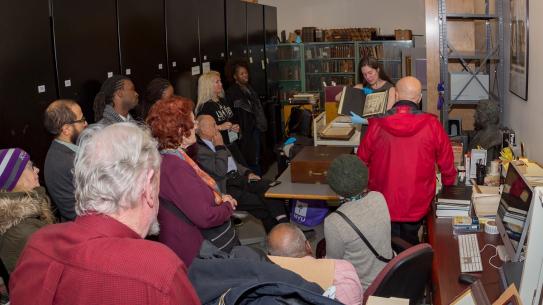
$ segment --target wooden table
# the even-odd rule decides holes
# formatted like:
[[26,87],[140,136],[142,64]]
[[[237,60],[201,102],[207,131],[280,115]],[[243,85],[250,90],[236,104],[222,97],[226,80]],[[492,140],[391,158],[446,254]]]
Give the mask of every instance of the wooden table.
[[316,184],[294,183],[291,182],[291,175],[290,164],[282,173],[277,180],[281,182],[281,184],[271,188],[265,193],[265,198],[292,199],[302,199],[329,200],[339,200],[339,196],[330,188],[328,184]]
[[[433,305],[448,305],[457,296],[469,286],[458,282],[458,277],[461,273],[460,268],[458,242],[452,231],[452,220],[444,218],[436,218],[434,211],[431,211],[427,217],[428,239],[434,250],[434,258],[432,268],[433,296]],[[475,273],[470,273],[480,277],[486,292],[491,303],[497,299],[502,292],[499,271],[493,267],[489,265],[488,261],[495,253],[495,248],[488,246],[481,254],[483,265],[483,272]],[[501,244],[501,238],[497,235],[490,235],[483,232],[478,232],[478,238],[479,248],[482,249],[487,244],[497,245]],[[492,259],[492,263],[499,268],[502,264],[501,260],[497,256]]]

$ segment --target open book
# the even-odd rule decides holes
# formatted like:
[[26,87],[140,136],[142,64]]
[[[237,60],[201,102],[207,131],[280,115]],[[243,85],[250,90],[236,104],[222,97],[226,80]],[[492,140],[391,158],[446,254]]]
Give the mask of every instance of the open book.
[[338,114],[348,115],[349,117],[351,111],[363,117],[368,117],[377,115],[386,112],[388,100],[388,91],[369,94],[370,95],[365,95],[362,90],[351,87],[344,87],[338,107]]

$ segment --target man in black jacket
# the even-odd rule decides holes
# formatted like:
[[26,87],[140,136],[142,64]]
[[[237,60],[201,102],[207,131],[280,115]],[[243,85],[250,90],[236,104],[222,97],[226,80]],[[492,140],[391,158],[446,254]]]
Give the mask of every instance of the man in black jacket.
[[197,117],[198,123],[198,129],[197,146],[198,144],[197,160],[202,169],[214,178],[222,192],[230,195],[236,199],[238,203],[237,209],[248,212],[262,221],[262,222],[267,233],[279,222],[283,222],[288,221],[283,204],[279,201],[267,200],[263,196],[269,187],[270,181],[262,178],[235,161],[228,149],[224,146],[223,139],[217,128],[214,118],[208,115],[201,115]]
[[87,126],[87,122],[79,105],[74,100],[58,100],[51,103],[47,108],[45,114],[44,124],[46,128],[55,138],[51,144],[47,154],[44,166],[44,176],[47,189],[60,214],[62,222],[72,220],[76,217],[75,210],[75,203],[73,177],[74,158],[78,148],[76,144],[78,136]]

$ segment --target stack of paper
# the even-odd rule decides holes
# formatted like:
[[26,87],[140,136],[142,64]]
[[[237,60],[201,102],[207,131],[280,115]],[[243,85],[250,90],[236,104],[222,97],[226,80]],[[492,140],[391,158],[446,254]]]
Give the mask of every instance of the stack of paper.
[[476,216],[482,219],[495,219],[500,201],[500,187],[484,186],[473,186],[472,199],[473,204]]
[[408,305],[409,303],[409,299],[397,298],[393,297],[385,298],[387,297],[369,296],[368,301],[367,299],[366,305]]
[[529,206],[526,205],[521,199],[504,192],[500,200],[501,204],[499,205],[498,212],[503,222],[511,224],[522,227],[525,223],[528,211],[526,210]]
[[472,192],[471,188],[463,186],[444,186],[440,192],[437,197],[436,212],[436,216],[440,218],[445,217],[464,216],[468,216],[471,208],[471,198]]

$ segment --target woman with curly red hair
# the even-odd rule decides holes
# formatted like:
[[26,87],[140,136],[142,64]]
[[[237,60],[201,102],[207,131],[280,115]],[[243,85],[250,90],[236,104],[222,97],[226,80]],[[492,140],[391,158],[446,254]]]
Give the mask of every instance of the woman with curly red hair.
[[190,99],[175,96],[169,99],[159,101],[152,106],[146,121],[159,143],[160,152],[163,157],[161,168],[160,183],[160,205],[158,217],[161,229],[159,240],[167,245],[189,266],[197,254],[204,239],[208,240],[220,249],[229,253],[232,247],[239,244],[239,240],[231,223],[230,218],[237,203],[231,196],[222,194],[214,180],[202,170],[198,166],[186,153],[187,148],[196,142],[195,131],[198,123],[194,120],[193,103]]

